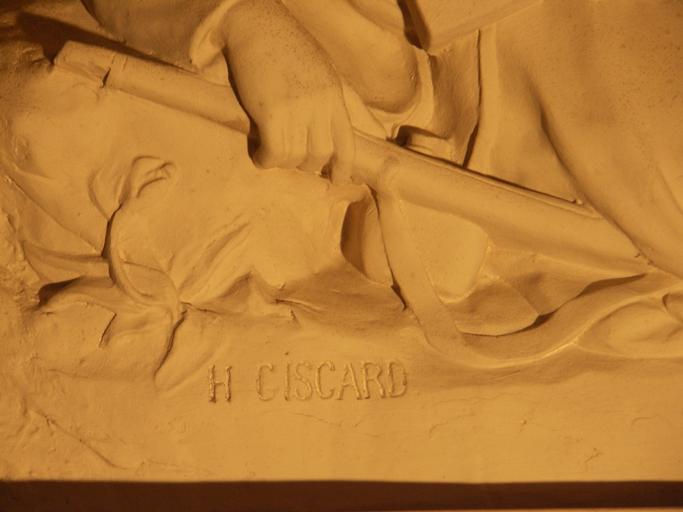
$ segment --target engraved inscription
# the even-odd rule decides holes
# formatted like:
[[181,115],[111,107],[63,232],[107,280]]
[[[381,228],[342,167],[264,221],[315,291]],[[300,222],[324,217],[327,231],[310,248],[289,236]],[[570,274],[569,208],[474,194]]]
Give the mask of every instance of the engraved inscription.
[[258,366],[256,372],[256,393],[261,400],[268,401],[280,398],[286,401],[306,401],[314,399],[327,400],[342,400],[347,399],[361,400],[375,398],[397,398],[406,394],[408,385],[406,369],[400,362],[393,360],[387,362],[373,361],[335,363],[329,360],[318,362],[303,360],[296,362],[288,362],[277,365],[269,362]]
[[[255,396],[260,400],[266,402],[277,400],[292,401],[327,400],[359,400],[397,398],[406,395],[408,387],[408,377],[405,367],[398,361],[368,361],[335,363],[329,360],[315,362],[307,360],[279,363],[265,362],[255,367],[254,382]],[[217,381],[215,365],[209,367],[209,401],[216,403],[217,387],[224,386],[225,401],[230,402],[232,398],[232,366],[225,366],[225,381]]]

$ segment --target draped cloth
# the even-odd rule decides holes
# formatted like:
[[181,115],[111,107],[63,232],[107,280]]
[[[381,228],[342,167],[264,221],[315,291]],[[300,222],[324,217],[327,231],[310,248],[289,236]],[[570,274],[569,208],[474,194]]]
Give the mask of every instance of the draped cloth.
[[[344,80],[347,103],[357,127],[387,137],[404,136],[406,146],[531,189],[591,205],[620,227],[653,263],[651,271],[638,276],[606,268],[593,269],[499,246],[478,225],[406,204],[406,218],[432,284],[469,341],[481,351],[502,359],[550,352],[571,342],[602,352],[669,357],[683,353],[679,254],[683,253],[681,146],[675,142],[683,116],[674,67],[681,53],[671,2],[630,2],[617,12],[606,2],[555,2],[538,2],[455,38],[429,53],[404,36],[420,70],[416,98],[391,113],[367,106],[353,89],[353,76]],[[143,320],[128,295],[151,296],[150,306],[160,320],[157,335],[168,338],[188,307],[219,312],[250,309],[266,313],[284,301],[329,316],[375,321],[402,309],[387,280],[370,280],[347,261],[343,233],[363,232],[362,242],[382,245],[372,196],[363,187],[331,188],[317,178],[286,169],[276,173],[253,169],[243,136],[219,134],[201,120],[176,116],[52,72],[46,60],[36,69],[30,52],[4,52],[7,59],[20,54],[26,60],[5,65],[2,154],[2,231],[17,260],[29,262],[24,280],[44,284],[75,280],[74,297],[96,296],[120,318],[107,335],[134,333]],[[91,1],[87,8],[108,31],[136,49],[226,84],[229,76],[214,33],[232,3],[217,0]],[[403,33],[397,22],[403,15],[393,2],[329,2],[329,15],[361,16],[394,38]],[[112,262],[105,259],[113,238],[120,244],[119,279],[130,286],[125,294],[111,284]],[[78,24],[86,19],[72,4],[65,12]],[[98,131],[110,134],[94,143],[90,134]],[[8,38],[4,48],[25,44]],[[293,10],[304,24],[306,12]]]

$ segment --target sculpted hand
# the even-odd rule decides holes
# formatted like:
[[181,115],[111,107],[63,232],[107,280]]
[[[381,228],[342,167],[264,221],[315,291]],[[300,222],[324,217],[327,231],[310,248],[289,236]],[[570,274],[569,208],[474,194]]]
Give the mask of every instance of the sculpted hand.
[[250,0],[239,3],[229,11],[224,24],[224,33],[230,70],[241,102],[258,127],[260,145],[254,156],[255,163],[262,167],[298,168],[318,173],[331,163],[332,178],[336,181],[345,181],[349,179],[354,157],[353,133],[343,97],[340,80],[326,54],[312,37],[298,23],[278,0]]

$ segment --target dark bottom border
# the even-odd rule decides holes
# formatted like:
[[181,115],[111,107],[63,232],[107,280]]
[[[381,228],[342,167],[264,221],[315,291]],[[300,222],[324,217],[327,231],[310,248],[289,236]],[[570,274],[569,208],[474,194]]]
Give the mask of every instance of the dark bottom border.
[[334,481],[320,482],[169,483],[94,482],[27,481],[23,482],[0,482],[0,512],[23,511],[126,511],[228,511],[357,511],[467,509],[621,508],[666,507],[683,506],[683,481],[633,482],[573,482],[473,484],[401,483]]

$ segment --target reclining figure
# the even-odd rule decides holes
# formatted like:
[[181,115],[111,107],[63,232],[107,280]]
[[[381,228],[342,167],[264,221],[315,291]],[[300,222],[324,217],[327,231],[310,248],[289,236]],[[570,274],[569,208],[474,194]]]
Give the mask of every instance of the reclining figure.
[[[17,277],[2,276],[2,282],[39,314],[67,310],[73,302],[98,303],[110,311],[100,343],[132,350],[140,336],[156,341],[148,367],[157,369],[169,352],[174,333],[189,312],[311,315],[317,321],[390,326],[408,304],[430,339],[441,335],[429,326],[448,316],[455,342],[475,348],[455,353],[455,362],[490,367],[521,364],[576,344],[598,351],[669,357],[682,351],[683,201],[682,159],[683,101],[675,67],[681,60],[680,32],[675,25],[683,10],[669,2],[627,2],[616,11],[608,2],[484,1],[480,13],[439,0],[152,0],[83,0],[91,19],[76,1],[37,3],[5,15],[10,26],[2,42],[2,138],[0,150],[3,257]],[[609,259],[588,265],[560,245],[550,254],[533,245],[516,245],[521,234],[507,231],[497,240],[495,227],[470,217],[410,203],[375,184],[358,182],[355,170],[367,158],[354,131],[428,157],[432,165],[450,161],[454,173],[465,169],[499,182],[506,191],[593,214],[622,237],[629,265]],[[100,43],[154,66],[176,66],[239,102],[251,123],[251,133],[219,129],[208,119],[104,87],[107,79],[89,80],[50,64],[46,41],[33,45],[29,19],[49,18],[73,28],[75,34],[98,34]],[[519,220],[519,226],[546,225],[530,214],[508,212],[496,193],[474,197],[480,209]],[[548,238],[592,238],[596,233],[572,233],[560,222]],[[149,71],[149,87],[162,99],[171,85]],[[656,335],[632,328],[647,319]],[[387,145],[384,164],[401,161]],[[447,6],[449,23],[434,15]],[[203,101],[188,91],[187,104]]]

